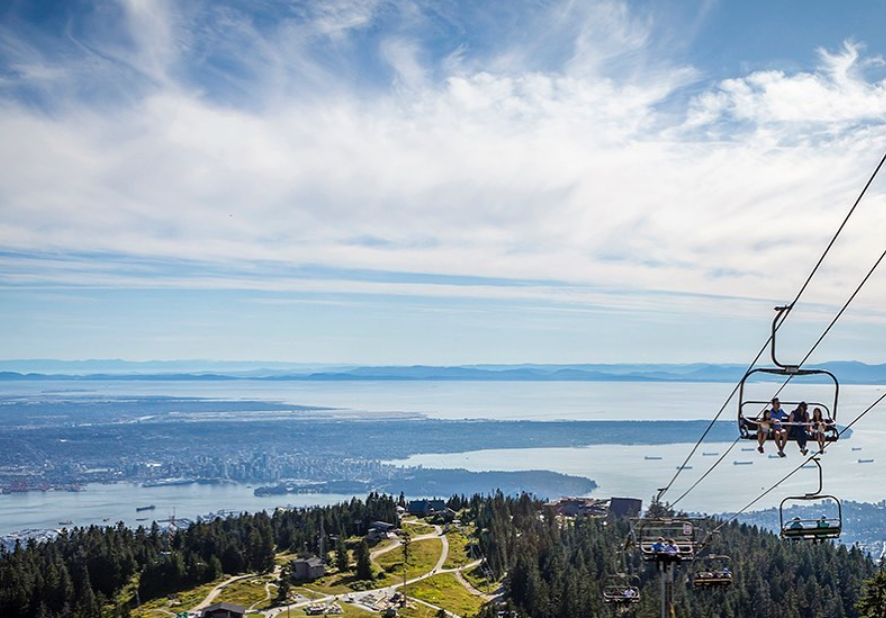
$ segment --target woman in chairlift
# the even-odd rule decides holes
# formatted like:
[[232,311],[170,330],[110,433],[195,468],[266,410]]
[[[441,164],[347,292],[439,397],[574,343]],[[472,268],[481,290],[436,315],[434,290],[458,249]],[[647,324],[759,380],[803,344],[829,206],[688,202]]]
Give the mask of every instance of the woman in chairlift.
[[812,413],[812,417],[810,423],[810,434],[818,442],[819,448],[818,453],[823,455],[825,446],[827,432],[833,427],[833,422],[824,418],[820,407],[815,407]]
[[807,431],[810,421],[808,413],[808,404],[803,400],[790,414],[788,418],[789,426],[789,437],[797,442],[801,455],[805,456],[808,452],[806,447],[809,435]]

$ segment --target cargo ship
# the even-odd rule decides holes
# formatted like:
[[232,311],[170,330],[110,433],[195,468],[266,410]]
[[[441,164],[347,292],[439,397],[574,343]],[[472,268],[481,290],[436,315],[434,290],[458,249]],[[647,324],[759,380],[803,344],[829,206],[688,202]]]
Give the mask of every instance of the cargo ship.
[[152,504],[152,505],[143,506],[139,507],[136,507],[136,511],[138,512],[150,510],[155,510],[156,506]]

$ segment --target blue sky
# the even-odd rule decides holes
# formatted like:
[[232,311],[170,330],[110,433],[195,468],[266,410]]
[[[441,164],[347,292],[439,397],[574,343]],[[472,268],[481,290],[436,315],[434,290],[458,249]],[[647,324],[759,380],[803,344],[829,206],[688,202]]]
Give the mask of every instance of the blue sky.
[[[4,0],[0,2],[0,352],[2,358],[249,359],[302,362],[409,364],[749,361],[767,335],[773,305],[791,300],[886,148],[886,6],[873,3],[726,1],[362,1],[254,2],[133,0],[78,2]],[[880,253],[886,233],[886,183],[878,179],[785,328],[785,357],[802,356]],[[882,362],[886,336],[882,275],[877,273],[814,358]]]

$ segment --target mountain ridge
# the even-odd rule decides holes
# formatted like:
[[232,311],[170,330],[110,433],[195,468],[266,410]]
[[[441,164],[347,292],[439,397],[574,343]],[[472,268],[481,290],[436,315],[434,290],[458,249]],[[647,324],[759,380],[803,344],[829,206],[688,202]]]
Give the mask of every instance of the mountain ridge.
[[[244,380],[267,381],[468,381],[625,382],[738,382],[747,368],[743,365],[707,363],[675,364],[538,364],[437,366],[431,365],[381,366],[320,365],[227,361],[208,361],[202,369],[196,364],[201,361],[160,361],[147,363],[124,361],[0,361],[0,380],[66,380],[205,381],[209,380],[228,381]],[[816,366],[834,373],[843,384],[886,384],[886,364],[870,365],[856,361],[829,361]],[[778,380],[779,376],[756,375],[755,380]]]

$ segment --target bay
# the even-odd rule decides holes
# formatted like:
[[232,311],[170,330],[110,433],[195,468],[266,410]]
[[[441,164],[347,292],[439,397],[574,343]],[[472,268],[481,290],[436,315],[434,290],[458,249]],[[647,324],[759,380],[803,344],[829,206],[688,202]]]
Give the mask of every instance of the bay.
[[[221,511],[237,513],[245,512],[272,511],[278,507],[296,507],[332,504],[351,499],[351,495],[333,494],[293,494],[285,496],[255,497],[250,486],[239,484],[207,485],[186,485],[147,487],[132,483],[87,484],[81,492],[58,491],[17,493],[0,496],[0,535],[28,528],[60,528],[63,522],[72,521],[68,526],[111,525],[120,522],[133,527],[140,525],[150,526],[152,521],[168,520],[172,517],[194,520],[199,516]],[[157,507],[152,510],[136,511],[137,507],[150,505]]]
[[[442,419],[549,420],[680,420],[711,419],[732,391],[733,384],[704,383],[510,382],[337,382],[189,381],[185,382],[145,381],[22,380],[3,383],[3,396],[37,400],[86,397],[153,396],[198,397],[222,401],[255,400],[346,411],[357,414],[404,413]],[[289,505],[325,504],[351,498],[338,495],[314,495],[256,498],[245,485],[197,485],[148,488],[122,483],[113,485],[88,485],[84,491],[0,495],[0,535],[24,528],[58,527],[58,522],[72,520],[77,525],[123,521],[129,525],[139,524],[135,506],[157,504],[150,516],[165,519],[172,513],[187,518],[217,510],[251,511]],[[600,484],[593,496],[638,496],[645,502],[671,480],[698,436],[686,436],[686,443],[652,447],[641,445],[597,445],[577,448],[497,449],[493,443],[487,449],[451,454],[424,453],[392,463],[439,468],[464,468],[472,471],[541,469],[585,476]],[[742,450],[752,444],[741,442],[716,470],[678,505],[683,509],[718,512],[740,509],[801,462],[793,443],[785,460]],[[855,426],[853,437],[831,446],[823,457],[825,490],[852,500],[877,501],[886,497],[882,485],[886,459],[876,456],[886,436],[882,414],[877,408]],[[723,453],[729,444],[704,444],[664,498],[674,501],[717,459],[701,452]],[[882,386],[849,386],[841,388],[840,421],[844,424],[859,414],[882,392]],[[818,471],[804,469],[752,507],[761,508],[775,505],[788,494],[815,490]],[[826,385],[806,385],[798,398],[824,401],[830,396]],[[722,420],[735,419],[735,402],[723,410]],[[763,400],[771,395],[772,385],[757,388]],[[732,461],[753,461],[751,465],[734,465]],[[857,463],[862,458],[875,459],[872,463]]]

